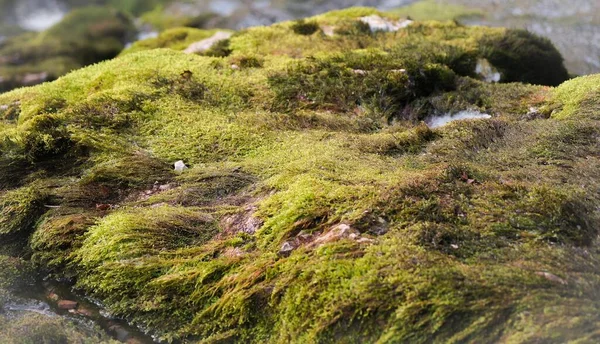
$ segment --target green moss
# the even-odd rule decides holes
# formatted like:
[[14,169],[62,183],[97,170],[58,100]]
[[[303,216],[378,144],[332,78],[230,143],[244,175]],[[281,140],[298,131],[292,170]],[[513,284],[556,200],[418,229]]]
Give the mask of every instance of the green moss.
[[313,109],[317,106],[335,111],[348,112],[358,106],[364,106],[390,120],[395,117],[402,107],[415,98],[429,95],[434,92],[448,90],[454,87],[455,74],[445,66],[417,60],[397,58],[380,51],[368,50],[320,59],[311,59],[286,73],[271,76],[269,82],[277,93],[275,109],[287,110],[308,108]]
[[504,35],[493,37],[485,37],[480,44],[483,55],[502,73],[502,82],[525,82],[542,85],[556,86],[569,79],[569,74],[564,66],[562,56],[549,40],[523,30],[508,30]]
[[[34,278],[32,270],[28,263],[20,259],[0,255],[0,272],[2,275],[2,280],[0,280],[0,290],[7,291],[17,291],[31,284]],[[0,306],[3,306],[1,295],[0,297]]]
[[304,20],[298,20],[291,26],[292,30],[297,34],[301,35],[305,35],[309,36],[315,33],[320,30],[320,28],[317,22],[307,22]]
[[600,94],[598,83],[599,79],[598,75],[583,76],[567,82],[566,82],[553,91],[553,100],[546,110],[552,112],[552,116],[558,119],[562,119],[578,117],[595,117],[598,112],[597,101]]
[[[113,315],[126,318],[168,341],[311,342],[453,342],[586,340],[598,320],[600,275],[597,241],[600,162],[598,144],[597,94],[593,77],[573,80],[555,89],[517,83],[488,84],[476,79],[475,66],[487,45],[512,36],[521,45],[537,38],[492,28],[468,28],[452,23],[415,23],[399,32],[371,32],[359,23],[360,16],[377,13],[391,19],[398,17],[360,8],[318,16],[307,21],[349,29],[333,34],[295,34],[292,22],[238,32],[227,44],[227,57],[192,56],[168,48],[139,51],[74,72],[54,82],[0,95],[3,110],[1,173],[11,173],[9,167],[25,165],[20,178],[3,194],[0,224],[26,238],[13,246],[31,251],[34,263],[56,275],[75,278],[78,289],[102,301]],[[470,109],[492,114],[493,119],[460,121],[432,130],[420,121],[431,116]],[[182,159],[190,168],[177,175],[169,170]],[[547,56],[535,54],[515,57],[524,63]],[[540,108],[541,115],[527,114],[532,106]]]
[[[15,242],[21,244],[27,241],[28,237],[33,230],[37,219],[47,210],[44,206],[48,196],[43,190],[40,190],[39,185],[31,185],[14,190],[4,192],[1,197],[0,204],[0,236],[2,239],[2,250],[8,250],[8,252],[15,252]],[[17,250],[21,249],[16,247]]]
[[46,214],[42,219],[31,238],[30,246],[33,252],[32,261],[45,269],[60,275],[69,275],[69,269],[73,268],[72,263],[74,260],[74,253],[81,245],[82,240],[88,228],[95,224],[95,218],[101,214],[88,212],[82,209],[76,209],[62,210],[63,209]]

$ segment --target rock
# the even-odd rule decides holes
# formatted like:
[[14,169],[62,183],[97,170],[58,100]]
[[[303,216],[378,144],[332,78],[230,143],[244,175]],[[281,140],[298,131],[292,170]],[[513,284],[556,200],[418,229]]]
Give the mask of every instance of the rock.
[[545,272],[536,272],[536,275],[540,276],[552,282],[558,283],[563,285],[567,285],[569,283],[563,279],[551,273]]
[[280,255],[283,256],[288,256],[292,253],[295,248],[290,242],[285,242],[282,246],[279,252]]
[[324,34],[329,37],[333,37],[335,34],[335,28],[332,26],[327,25],[323,25],[322,27],[321,25],[321,29]]
[[527,120],[544,119],[548,117],[543,114],[542,114],[538,108],[534,107],[530,107],[528,112],[524,115],[524,119]]
[[331,242],[336,241],[346,238],[354,240],[358,240],[360,237],[360,232],[352,228],[346,224],[339,224],[327,232],[320,236],[315,240],[314,239],[313,245],[320,245]]
[[73,310],[77,308],[79,302],[67,300],[59,300],[57,304],[59,309],[66,310]]
[[162,185],[158,186],[158,191],[162,192],[171,190],[173,187],[169,184],[164,184],[166,185]]
[[224,218],[221,223],[226,232],[231,233],[244,233],[252,235],[263,225],[263,221],[256,217],[254,215],[258,209],[255,205],[250,205],[245,207],[244,211]]
[[30,73],[26,74],[22,77],[21,82],[24,86],[30,86],[42,83],[48,80],[49,78],[49,73],[45,72],[42,72],[38,73]]
[[360,18],[361,22],[368,24],[372,32],[384,31],[385,32],[394,32],[407,27],[411,25],[413,21],[408,19],[404,20],[393,21],[374,14],[372,15]]
[[75,314],[89,318],[95,317],[94,316],[94,312],[88,308],[82,307],[81,306],[74,310],[75,312]]
[[301,242],[308,242],[312,239],[313,235],[306,232],[306,231],[302,231],[297,235],[297,239]]
[[52,301],[55,302],[57,302],[60,298],[56,293],[52,292],[50,292],[49,294],[48,292],[47,298]]
[[186,170],[188,169],[188,168],[185,163],[181,160],[174,163],[174,170],[178,173],[182,173]]
[[219,42],[230,38],[234,34],[231,32],[223,31],[219,31],[209,38],[193,43],[186,48],[184,52],[188,54],[198,54],[203,53],[212,48],[214,44]]
[[376,240],[368,238],[358,238],[360,239],[356,240],[358,243],[365,244],[372,244],[376,242]]
[[118,324],[112,324],[108,329],[110,333],[112,333],[116,338],[118,340],[122,342],[125,342],[131,338],[131,335],[127,329],[126,329],[122,326]]

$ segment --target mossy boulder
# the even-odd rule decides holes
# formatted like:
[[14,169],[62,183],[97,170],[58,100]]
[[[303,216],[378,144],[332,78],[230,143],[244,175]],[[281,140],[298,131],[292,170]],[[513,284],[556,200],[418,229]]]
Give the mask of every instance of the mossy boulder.
[[[474,66],[483,55],[485,38],[511,36],[509,29],[467,28],[455,23],[417,22],[391,32],[368,29],[360,18],[375,15],[395,26],[403,19],[360,7],[307,19],[321,28],[317,31],[301,29],[293,22],[242,31],[230,38],[228,56],[203,56],[151,47],[73,72],[53,82],[0,95],[2,151],[0,165],[26,164],[18,183],[5,185],[5,195],[28,196],[3,198],[2,223],[27,238],[19,243],[41,269],[72,278],[82,291],[101,300],[111,313],[128,319],[167,341],[276,343],[337,342],[594,342],[599,324],[600,254],[598,250],[600,151],[600,123],[595,113],[599,88],[594,76],[571,80],[556,88],[520,83],[497,84],[480,81]],[[422,121],[466,110],[487,114],[486,119],[455,121],[439,128],[430,128]],[[353,28],[329,36],[323,26]],[[178,160],[190,167],[178,174],[171,170]],[[544,55],[523,56],[524,61]]]

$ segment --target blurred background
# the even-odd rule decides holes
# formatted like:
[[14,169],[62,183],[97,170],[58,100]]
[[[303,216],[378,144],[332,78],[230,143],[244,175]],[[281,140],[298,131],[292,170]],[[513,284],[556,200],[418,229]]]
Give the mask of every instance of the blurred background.
[[308,0],[304,1],[282,0],[0,0],[0,92],[24,85],[31,85],[56,78],[74,69],[116,56],[128,45],[138,40],[154,37],[166,29],[183,26],[206,29],[213,28],[239,29],[309,16],[335,9],[356,6],[370,6],[408,16],[417,20],[455,20],[467,25],[481,25],[523,28],[550,39],[563,54],[567,68],[574,75],[600,73],[600,0],[346,0]]

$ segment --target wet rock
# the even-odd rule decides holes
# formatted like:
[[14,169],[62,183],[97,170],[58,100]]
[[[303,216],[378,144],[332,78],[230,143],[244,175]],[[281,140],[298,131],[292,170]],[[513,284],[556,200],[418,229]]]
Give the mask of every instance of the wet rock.
[[77,313],[80,315],[90,318],[94,316],[94,312],[88,309],[84,309],[86,308],[82,309],[77,309]]
[[116,339],[122,342],[125,342],[131,339],[131,334],[122,326],[118,324],[112,324],[108,329],[110,333],[114,335]]
[[380,15],[372,15],[360,18],[361,22],[368,24],[372,32],[384,31],[385,32],[394,32],[407,27],[411,25],[413,21],[408,19],[395,21],[383,18]]
[[188,54],[198,54],[203,53],[207,51],[213,47],[217,43],[224,40],[228,39],[232,36],[232,32],[223,31],[219,31],[209,38],[193,43],[186,48],[184,52]]
[[64,310],[73,310],[77,308],[79,302],[67,300],[59,300],[57,304],[58,308]]

